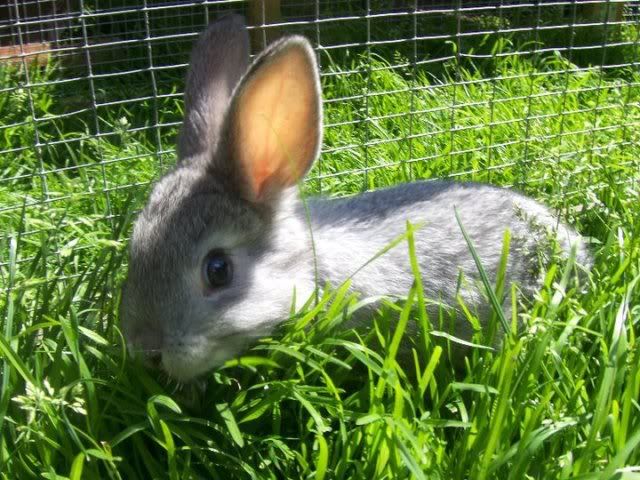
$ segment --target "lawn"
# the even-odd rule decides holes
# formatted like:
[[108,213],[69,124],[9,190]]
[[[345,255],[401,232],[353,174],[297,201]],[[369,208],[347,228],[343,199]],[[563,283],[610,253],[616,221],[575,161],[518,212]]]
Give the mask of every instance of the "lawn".
[[[326,128],[323,155],[301,188],[305,194],[346,195],[417,179],[444,178],[481,181],[520,189],[548,204],[589,239],[596,263],[584,289],[573,288],[565,261],[551,265],[539,294],[530,306],[514,305],[512,324],[521,323],[498,349],[489,348],[483,331],[478,330],[463,368],[452,367],[453,339],[441,334],[439,318],[427,318],[418,282],[401,303],[383,302],[371,319],[371,330],[357,332],[340,328],[342,322],[368,302],[342,284],[328,287],[272,336],[195,384],[180,385],[128,361],[118,319],[119,284],[126,274],[127,239],[135,213],[144,203],[150,182],[170,166],[182,109],[183,70],[157,73],[156,98],[145,75],[94,82],[64,82],[64,69],[57,63],[27,71],[0,65],[0,233],[0,258],[0,479],[156,478],[640,478],[640,350],[637,345],[640,317],[640,82],[638,29],[631,26],[618,33],[634,45],[591,52],[592,62],[579,50],[518,55],[527,43],[490,35],[476,46],[447,44],[454,54],[443,62],[420,62],[430,57],[403,47],[328,49],[321,54]],[[427,335],[406,341],[414,346],[413,362],[396,362],[397,347],[408,322],[418,322]],[[456,48],[488,53],[480,58],[455,56]],[[17,88],[28,73],[32,88]],[[411,231],[400,248],[411,249]],[[590,65],[619,65],[601,70]],[[92,109],[92,97],[104,106]],[[130,104],[117,99],[142,98]]]

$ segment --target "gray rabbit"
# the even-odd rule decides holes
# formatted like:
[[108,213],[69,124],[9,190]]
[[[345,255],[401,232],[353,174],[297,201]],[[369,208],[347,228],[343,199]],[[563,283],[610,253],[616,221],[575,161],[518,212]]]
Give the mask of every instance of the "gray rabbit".
[[[123,289],[120,315],[129,348],[179,381],[188,381],[241,352],[252,340],[268,334],[289,315],[294,297],[301,303],[312,296],[317,284],[338,286],[353,274],[352,288],[364,296],[405,295],[413,284],[406,245],[402,243],[359,270],[406,228],[406,221],[423,224],[415,238],[426,296],[450,306],[457,306],[457,294],[485,322],[491,311],[478,280],[478,272],[454,214],[456,208],[492,281],[497,272],[505,229],[510,229],[512,238],[506,286],[515,282],[524,295],[531,295],[540,284],[539,255],[550,249],[549,233],[565,256],[575,244],[577,262],[588,266],[591,258],[580,236],[542,205],[515,192],[480,184],[437,181],[418,182],[342,199],[308,199],[308,212],[298,195],[297,186],[318,156],[322,139],[322,101],[315,55],[306,38],[291,35],[272,44],[249,65],[248,33],[241,16],[228,16],[212,24],[194,46],[185,94],[185,118],[179,142],[179,164],[158,182],[135,224],[130,247],[130,271]],[[468,339],[471,334],[466,321],[458,319],[455,334]]]

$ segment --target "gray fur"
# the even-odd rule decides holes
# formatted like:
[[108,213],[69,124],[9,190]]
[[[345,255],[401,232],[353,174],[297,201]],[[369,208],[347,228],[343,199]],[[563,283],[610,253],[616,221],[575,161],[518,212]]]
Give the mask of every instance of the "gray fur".
[[[300,37],[287,38],[271,46],[257,59],[241,81],[239,71],[246,71],[246,30],[240,18],[229,17],[213,24],[195,46],[187,89],[187,111],[177,167],[158,182],[136,223],[130,246],[130,271],[123,289],[121,315],[124,331],[131,351],[155,358],[172,377],[185,382],[239,353],[250,341],[267,334],[289,315],[293,293],[302,304],[316,289],[312,240],[315,244],[319,284],[339,285],[406,229],[406,221],[424,224],[415,237],[426,296],[455,307],[460,271],[464,279],[461,294],[468,307],[485,322],[491,311],[478,284],[477,270],[453,213],[456,207],[492,280],[496,276],[505,228],[513,234],[508,269],[508,283],[515,282],[524,294],[531,296],[539,286],[539,253],[548,253],[547,232],[553,232],[565,254],[576,243],[579,263],[589,266],[591,260],[580,236],[539,203],[512,191],[480,184],[437,181],[412,183],[344,199],[311,199],[308,204],[312,223],[308,226],[304,209],[295,186],[261,203],[251,202],[244,194],[243,176],[227,153],[231,150],[224,132],[232,101],[231,83],[243,82],[273,57],[287,48],[301,48],[312,57],[312,48]],[[412,282],[406,244],[401,244],[354,275],[351,287],[365,296],[407,294]],[[211,292],[203,290],[202,263],[211,249],[224,249],[234,261],[234,280],[230,286]],[[461,320],[454,333],[468,339],[470,335],[466,322]],[[222,31],[228,37],[223,46],[215,39]],[[221,67],[230,73],[221,83]],[[319,86],[315,67],[309,73]],[[318,118],[317,135],[322,135]]]
[[215,144],[215,139],[220,138],[220,133],[233,90],[247,70],[249,59],[249,40],[243,17],[236,15],[230,15],[218,22],[213,23],[201,36],[193,50],[185,91],[185,117],[178,144],[179,158],[184,159],[200,158],[200,154],[211,154]]

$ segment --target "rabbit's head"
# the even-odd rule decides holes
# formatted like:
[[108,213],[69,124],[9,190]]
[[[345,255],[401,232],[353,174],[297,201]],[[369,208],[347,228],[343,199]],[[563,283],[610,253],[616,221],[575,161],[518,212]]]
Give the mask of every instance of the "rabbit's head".
[[254,338],[262,336],[287,317],[293,299],[306,300],[314,288],[310,238],[295,188],[315,160],[321,143],[321,98],[314,51],[303,37],[292,36],[273,43],[249,65],[248,34],[241,17],[230,16],[212,24],[194,46],[185,93],[185,116],[178,147],[179,160],[175,168],[158,182],[136,222],[131,240],[128,278],[123,288],[120,315],[130,351],[160,366],[171,376],[185,382],[230,358]]

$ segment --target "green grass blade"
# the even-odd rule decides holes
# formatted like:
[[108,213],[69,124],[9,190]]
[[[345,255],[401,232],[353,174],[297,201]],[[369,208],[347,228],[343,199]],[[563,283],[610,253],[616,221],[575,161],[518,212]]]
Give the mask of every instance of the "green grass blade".
[[497,316],[503,328],[506,335],[510,335],[510,329],[505,317],[500,303],[492,287],[487,274],[482,264],[478,254],[474,246],[463,225],[457,210],[455,208],[455,216],[461,231],[474,260],[476,267],[481,278],[482,283],[488,296],[494,312]]

